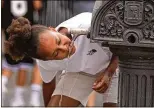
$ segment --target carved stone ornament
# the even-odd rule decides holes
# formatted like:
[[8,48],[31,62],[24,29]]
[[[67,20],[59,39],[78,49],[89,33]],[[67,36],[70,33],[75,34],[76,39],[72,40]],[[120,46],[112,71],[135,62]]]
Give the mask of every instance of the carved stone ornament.
[[147,43],[154,44],[154,1],[152,0],[128,0],[124,1],[118,0],[108,0],[108,2],[106,4],[99,8],[92,20],[91,33],[91,38],[94,40],[96,40],[108,42],[112,41],[113,42],[123,42],[127,41],[125,35],[129,28],[130,30],[137,34],[139,34],[136,38],[140,41],[135,41],[138,43],[132,43],[134,44],[138,44]]
[[124,18],[124,22],[129,25],[137,25],[142,23],[143,18],[142,14],[143,16],[143,10],[142,12],[143,8],[143,2],[129,1],[125,1],[125,7]]

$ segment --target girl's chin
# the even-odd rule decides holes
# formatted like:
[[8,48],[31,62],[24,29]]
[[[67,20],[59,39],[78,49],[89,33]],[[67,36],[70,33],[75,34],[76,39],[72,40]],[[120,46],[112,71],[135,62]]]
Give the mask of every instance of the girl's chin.
[[72,55],[76,52],[76,48],[75,45],[72,49],[71,54]]

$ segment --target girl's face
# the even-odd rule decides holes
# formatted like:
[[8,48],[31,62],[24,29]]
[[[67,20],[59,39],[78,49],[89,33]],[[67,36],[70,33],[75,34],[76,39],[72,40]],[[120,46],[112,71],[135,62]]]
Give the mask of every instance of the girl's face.
[[38,52],[37,52],[42,59],[45,60],[60,60],[68,57],[68,54],[70,56],[73,55],[75,53],[76,49],[74,45],[73,46],[72,51],[71,49],[70,55],[69,54],[69,50],[71,46],[70,47],[71,41],[67,36],[60,34],[60,33],[53,30],[46,30],[46,31],[40,34],[39,37],[39,43]]

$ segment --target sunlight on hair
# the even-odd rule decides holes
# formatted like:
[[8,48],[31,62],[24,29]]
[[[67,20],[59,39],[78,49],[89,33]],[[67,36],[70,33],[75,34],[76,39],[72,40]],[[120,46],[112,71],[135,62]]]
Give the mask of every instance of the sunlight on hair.
[[23,59],[24,58],[24,54],[23,56],[11,56],[13,60],[18,61]]

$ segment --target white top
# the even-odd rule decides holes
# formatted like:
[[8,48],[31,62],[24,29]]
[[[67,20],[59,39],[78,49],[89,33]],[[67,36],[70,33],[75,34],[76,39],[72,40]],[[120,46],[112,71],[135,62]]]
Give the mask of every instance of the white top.
[[[76,51],[68,60],[67,58],[62,60],[53,60],[47,61],[37,60],[40,70],[42,78],[44,81],[45,82],[49,82],[55,77],[56,73],[57,72],[62,70],[68,69],[65,71],[72,72],[85,72],[94,75],[97,73],[106,69],[110,61],[112,54],[109,49],[110,48],[104,47],[103,48],[96,43],[90,43],[90,39],[88,39],[84,34],[83,36],[79,36],[74,43],[76,47]],[[60,24],[56,29],[58,30],[59,27],[76,28],[80,28],[87,29],[89,28],[91,23],[92,13],[86,12],[75,16],[68,20]],[[67,63],[68,63],[68,67],[67,67]]]

